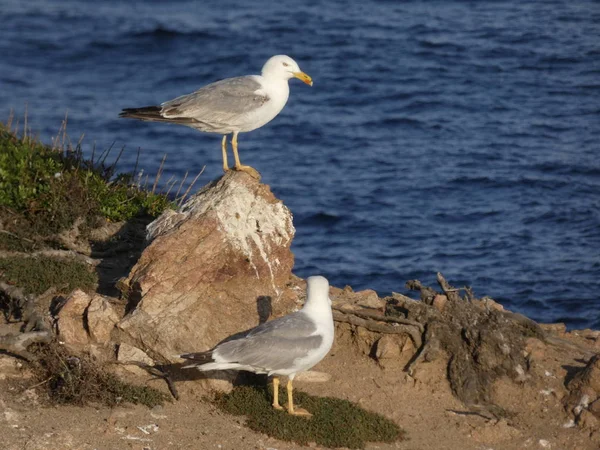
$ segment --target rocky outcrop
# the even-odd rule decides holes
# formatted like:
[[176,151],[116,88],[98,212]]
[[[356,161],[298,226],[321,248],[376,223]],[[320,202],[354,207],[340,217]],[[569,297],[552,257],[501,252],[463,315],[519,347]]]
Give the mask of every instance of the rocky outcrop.
[[177,353],[207,350],[226,337],[257,325],[260,316],[285,314],[296,306],[296,296],[285,288],[290,279],[294,259],[289,247],[295,232],[290,211],[273,195],[268,186],[242,172],[230,171],[219,179],[209,184],[187,201],[179,211],[168,211],[148,226],[148,245],[128,277],[129,313],[118,325],[122,341],[139,348],[159,362],[175,362]]

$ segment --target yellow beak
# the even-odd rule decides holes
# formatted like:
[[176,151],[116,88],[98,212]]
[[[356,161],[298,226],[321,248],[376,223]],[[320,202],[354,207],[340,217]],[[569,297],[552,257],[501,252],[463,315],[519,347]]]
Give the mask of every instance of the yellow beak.
[[311,77],[305,73],[303,72],[293,72],[294,77],[299,79],[305,83],[311,86],[313,85],[313,82]]

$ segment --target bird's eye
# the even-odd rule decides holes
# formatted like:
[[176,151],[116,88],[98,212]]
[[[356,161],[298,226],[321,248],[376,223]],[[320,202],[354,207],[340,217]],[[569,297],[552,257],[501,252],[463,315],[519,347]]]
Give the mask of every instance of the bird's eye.
[[283,66],[285,67],[289,67],[289,64],[285,62],[283,62]]

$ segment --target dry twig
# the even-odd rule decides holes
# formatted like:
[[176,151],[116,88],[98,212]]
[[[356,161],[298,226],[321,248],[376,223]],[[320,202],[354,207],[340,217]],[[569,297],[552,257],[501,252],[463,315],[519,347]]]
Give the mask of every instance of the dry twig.
[[337,309],[333,311],[333,317],[335,321],[341,322],[363,327],[370,331],[388,334],[408,334],[411,338],[416,348],[419,348],[422,344],[421,334],[414,325],[403,324],[396,322],[392,324],[383,323],[376,319],[360,317],[354,313]]

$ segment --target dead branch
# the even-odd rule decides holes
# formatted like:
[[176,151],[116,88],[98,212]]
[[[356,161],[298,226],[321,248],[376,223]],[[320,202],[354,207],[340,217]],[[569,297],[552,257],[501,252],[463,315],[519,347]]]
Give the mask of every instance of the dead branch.
[[410,280],[406,282],[405,287],[408,289],[420,292],[420,297],[422,302],[430,306],[433,302],[433,300],[438,293],[430,287],[424,286],[421,284],[419,280]]
[[350,314],[362,318],[366,320],[373,320],[385,322],[390,323],[394,323],[413,326],[419,329],[419,331],[423,332],[424,328],[422,324],[418,322],[407,319],[397,317],[387,316],[370,312],[365,310],[361,311],[357,310],[350,310],[342,307],[336,306],[332,306],[333,310],[341,312],[345,314]]
[[420,347],[422,343],[421,334],[417,331],[413,325],[405,325],[397,323],[390,325],[371,319],[366,319],[345,311],[335,310],[333,313],[333,317],[335,321],[341,322],[363,327],[370,331],[388,334],[408,334],[411,338],[416,348]]
[[453,301],[457,301],[461,300],[458,294],[459,290],[451,286],[439,271],[437,274],[437,279],[438,283],[442,289],[448,300]]
[[38,343],[49,343],[53,337],[50,331],[33,331],[35,332],[19,333],[21,334],[0,336],[0,350],[5,351],[9,353],[20,357],[30,362],[35,361],[37,358],[31,353],[26,350],[31,344]]
[[34,241],[21,236],[17,235],[6,230],[0,230],[0,233],[6,234],[17,239],[33,244],[35,243]]
[[[38,310],[36,297],[30,295],[26,295],[22,289],[16,286],[10,285],[4,282],[0,281],[0,293],[13,300],[8,303],[8,309],[7,318],[14,314],[14,309],[19,309],[21,317],[24,323],[23,331],[27,332],[34,331],[47,331],[48,327],[44,319],[44,315]],[[42,294],[40,297],[51,296],[56,289],[52,287]]]
[[424,337],[424,343],[421,347],[417,347],[418,349],[416,354],[405,368],[404,370],[411,376],[413,375],[415,367],[428,356],[429,350],[432,346],[434,342],[437,343],[434,339],[435,338],[434,333],[432,327],[428,327]]
[[126,365],[134,365],[143,369],[147,371],[151,375],[157,378],[161,378],[165,381],[172,396],[177,400],[179,400],[179,395],[174,383],[173,382],[168,373],[162,371],[156,367],[137,361],[114,361],[113,364]]

